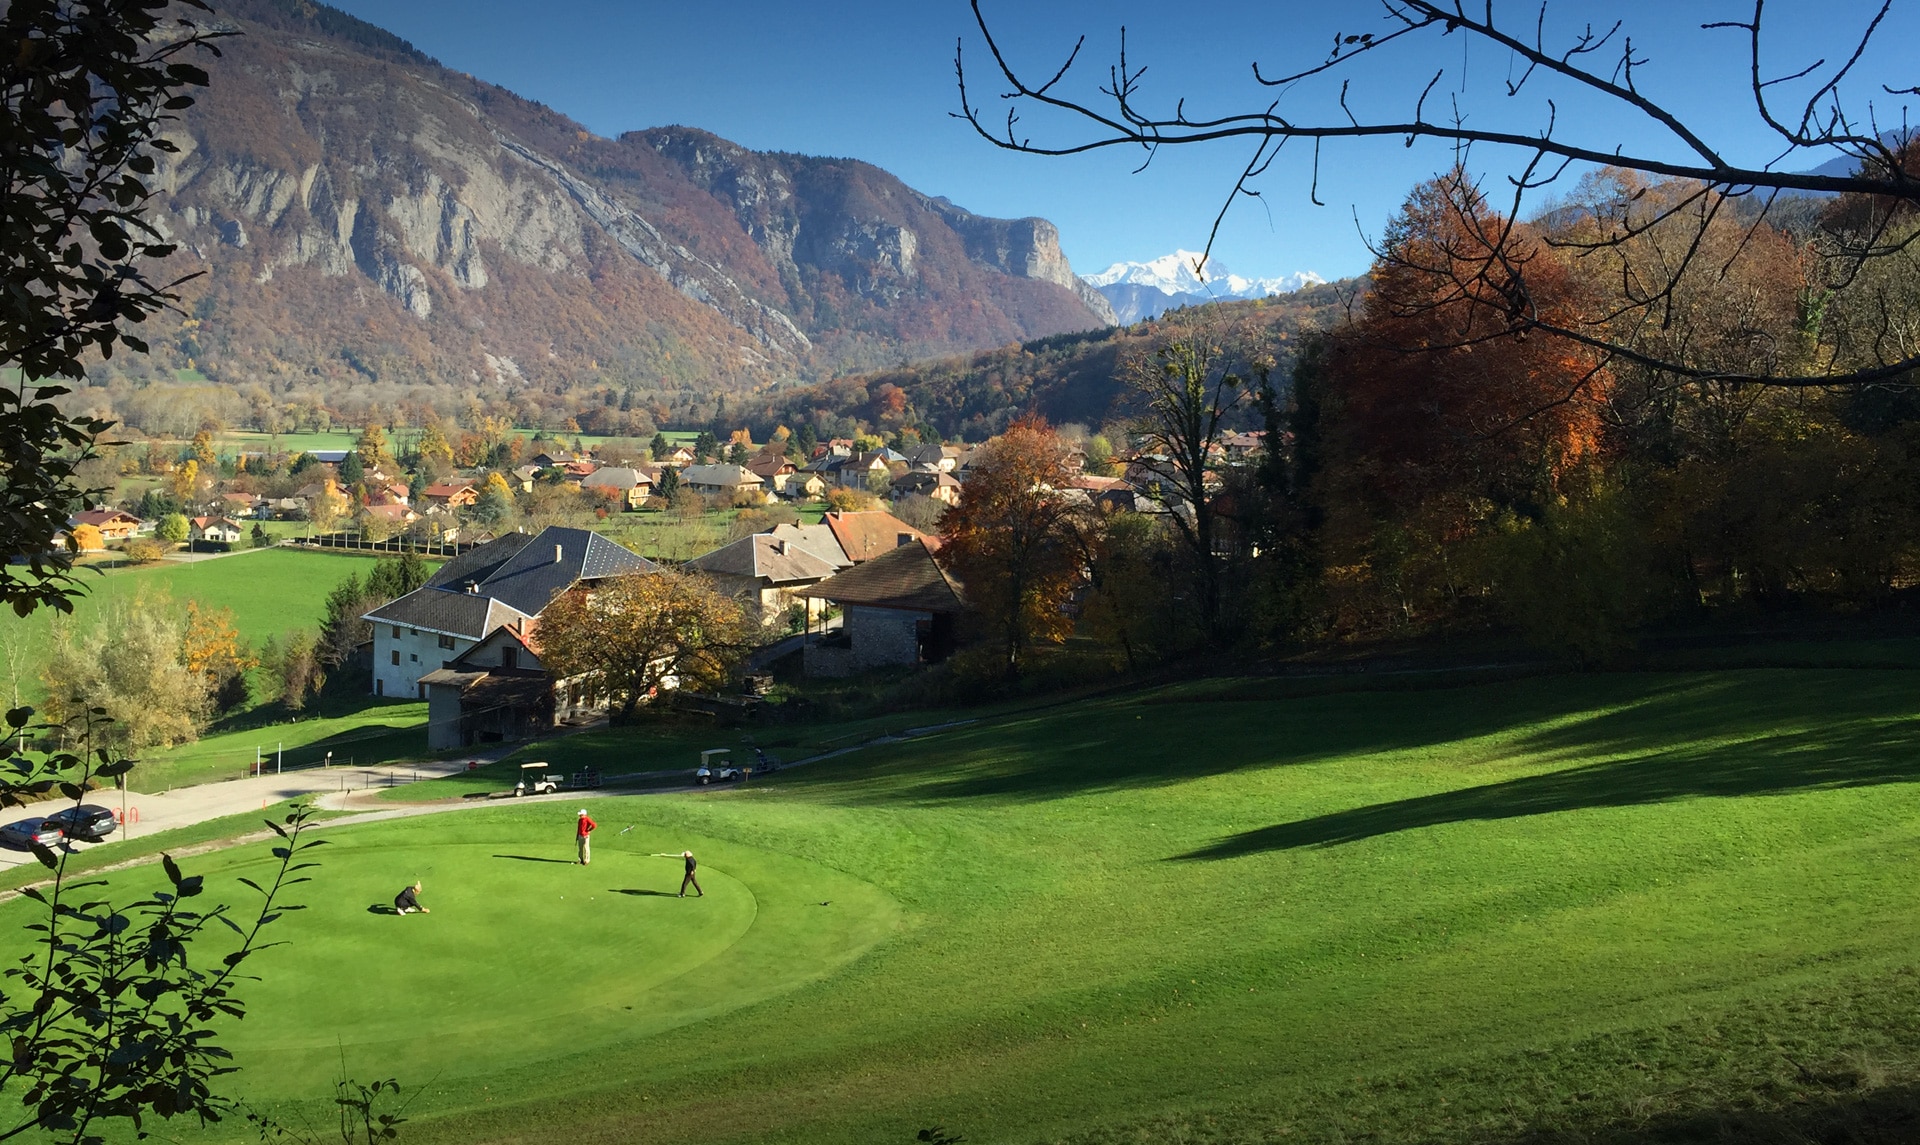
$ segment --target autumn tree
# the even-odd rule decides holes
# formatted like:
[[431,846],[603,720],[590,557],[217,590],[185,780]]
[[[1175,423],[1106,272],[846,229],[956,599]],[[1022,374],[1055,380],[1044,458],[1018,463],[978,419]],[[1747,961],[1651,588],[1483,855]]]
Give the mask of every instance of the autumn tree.
[[197,497],[200,469],[199,463],[196,459],[190,458],[176,465],[168,474],[165,485],[168,492],[178,504],[191,504]]
[[936,558],[966,586],[968,602],[978,612],[1006,677],[1017,678],[1037,644],[1062,642],[1072,629],[1065,606],[1084,576],[1088,522],[1086,500],[1068,488],[1072,477],[1066,444],[1043,420],[1026,417],[977,453],[960,503],[942,518],[945,540]]
[[189,600],[183,635],[182,659],[187,670],[200,676],[204,681],[215,711],[225,712],[241,706],[248,699],[247,674],[260,663],[234,625],[231,610],[204,608],[197,601]]
[[378,470],[388,472],[394,468],[394,460],[391,454],[388,439],[382,427],[376,423],[370,423],[357,440],[354,452],[364,470],[369,472]]
[[631,721],[642,704],[672,688],[709,689],[724,685],[735,665],[753,647],[755,632],[740,605],[698,577],[669,570],[616,577],[562,594],[542,614],[538,630],[542,660],[556,677],[581,678],[584,686],[608,698],[618,723]]
[[103,534],[98,527],[83,523],[73,528],[70,533],[74,549],[79,552],[91,552],[103,550],[105,546]]
[[92,623],[82,626],[69,619],[56,623],[43,675],[49,698],[45,714],[60,723],[80,715],[87,705],[102,706],[117,717],[109,734],[114,745],[130,753],[197,740],[210,714],[211,694],[206,677],[186,665],[187,628],[180,612],[165,594],[143,591],[134,597],[109,597]]
[[190,527],[188,519],[181,513],[175,512],[167,515],[156,525],[155,534],[158,539],[173,544],[185,543],[189,535]]
[[1375,267],[1375,284],[1357,321],[1330,340],[1323,428],[1327,456],[1317,495],[1327,515],[1327,541],[1339,551],[1329,560],[1339,568],[1366,569],[1371,585],[1406,619],[1435,595],[1459,587],[1445,553],[1504,510],[1530,515],[1559,492],[1560,478],[1598,456],[1603,440],[1603,406],[1613,381],[1603,362],[1575,343],[1514,331],[1501,319],[1501,299],[1520,286],[1513,277],[1488,275],[1462,290],[1459,259],[1469,259],[1481,233],[1513,231],[1502,243],[1529,262],[1525,288],[1545,313],[1579,305],[1580,284],[1538,239],[1476,198],[1462,198],[1465,174],[1458,171],[1418,187],[1387,231],[1388,254]]
[[308,518],[318,533],[329,533],[335,530],[346,515],[350,507],[347,499],[332,480],[327,479],[320,492],[310,499],[307,509]]

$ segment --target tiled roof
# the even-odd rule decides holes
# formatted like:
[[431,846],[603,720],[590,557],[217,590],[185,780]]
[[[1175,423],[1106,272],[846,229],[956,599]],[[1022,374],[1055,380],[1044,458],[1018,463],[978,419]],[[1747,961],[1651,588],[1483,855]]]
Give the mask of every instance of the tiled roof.
[[844,604],[941,613],[957,613],[965,608],[962,586],[939,566],[927,541],[904,545],[817,584],[806,591],[806,595]]
[[[480,639],[501,623],[537,616],[556,596],[580,581],[630,573],[656,571],[656,564],[588,530],[550,527],[536,535],[510,534],[459,556],[442,567],[425,586],[366,616],[377,622],[396,623]],[[460,600],[495,605],[499,611],[486,611]]]
[[685,567],[705,572],[765,579],[774,585],[818,581],[833,575],[839,566],[823,558],[789,538],[782,538],[770,533],[750,535],[687,562]]
[[608,487],[620,489],[630,489],[642,484],[653,484],[652,479],[637,469],[624,467],[603,467],[582,480],[582,486],[588,488]]
[[827,512],[824,523],[831,529],[843,552],[856,564],[869,560],[898,547],[901,535],[907,535],[916,539],[924,537],[922,532],[884,510],[860,512]]
[[68,519],[69,526],[76,526],[84,524],[97,526],[120,521],[130,522],[136,525],[145,523],[133,515],[119,510],[93,509],[73,514]]
[[697,465],[686,468],[682,475],[682,482],[689,484],[721,487],[756,486],[763,484],[763,478],[738,465],[725,464],[721,465]]
[[847,556],[833,530],[827,524],[803,525],[782,524],[774,527],[769,533],[774,539],[791,541],[832,565],[836,569],[851,567],[854,562]]
[[391,624],[476,640],[480,639],[501,625],[525,619],[525,615],[493,598],[483,595],[429,586],[416,590],[365,615],[364,619],[379,624]]

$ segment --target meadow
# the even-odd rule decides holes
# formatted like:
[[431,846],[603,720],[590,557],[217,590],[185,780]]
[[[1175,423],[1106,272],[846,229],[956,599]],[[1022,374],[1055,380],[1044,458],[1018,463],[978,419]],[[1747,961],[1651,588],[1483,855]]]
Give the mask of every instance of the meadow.
[[[1211,680],[986,720],[918,741],[878,746],[725,790],[493,806],[388,822],[330,825],[319,875],[261,963],[255,1011],[233,1036],[240,1093],[287,1116],[317,1116],[337,1070],[407,1086],[406,1141],[907,1142],[936,1124],[973,1142],[1494,1141],[1900,1139],[1919,1081],[1920,777],[1911,671],[1833,669],[1567,675],[1472,686],[1329,692],[1310,681]],[[217,893],[260,865],[257,846],[194,859]],[[592,868],[567,864],[576,802],[602,823]],[[411,877],[424,877],[432,916],[397,919],[378,909]],[[679,865],[650,853],[697,851],[710,897],[678,900]],[[615,747],[581,739],[536,746],[557,763]]]
[[161,593],[182,609],[190,599],[209,607],[231,609],[236,630],[255,646],[295,628],[315,629],[323,617],[326,594],[349,575],[364,575],[373,562],[368,557],[273,548],[207,560],[81,571],[78,576],[85,590],[70,616],[58,617],[45,608],[26,618],[0,615],[0,640],[21,650],[19,692],[27,703],[44,693],[38,670],[45,661],[49,638],[54,624],[92,624],[106,601],[154,599]]

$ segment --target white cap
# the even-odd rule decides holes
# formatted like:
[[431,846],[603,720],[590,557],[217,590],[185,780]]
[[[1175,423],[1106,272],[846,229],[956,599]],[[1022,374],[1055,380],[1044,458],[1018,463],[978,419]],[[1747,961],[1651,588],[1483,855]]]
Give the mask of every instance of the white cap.
[[579,816],[587,816],[587,809],[581,809],[578,813]]

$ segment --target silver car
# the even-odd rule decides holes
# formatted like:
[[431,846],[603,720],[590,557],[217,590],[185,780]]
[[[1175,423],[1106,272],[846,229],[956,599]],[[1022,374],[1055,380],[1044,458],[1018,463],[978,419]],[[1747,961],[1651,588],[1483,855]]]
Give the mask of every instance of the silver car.
[[35,845],[51,847],[61,842],[65,835],[58,825],[45,817],[36,816],[0,826],[0,843],[24,849],[30,849]]

